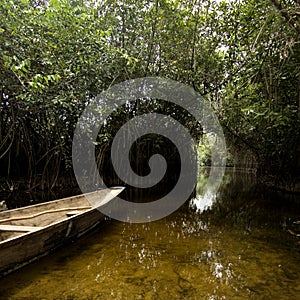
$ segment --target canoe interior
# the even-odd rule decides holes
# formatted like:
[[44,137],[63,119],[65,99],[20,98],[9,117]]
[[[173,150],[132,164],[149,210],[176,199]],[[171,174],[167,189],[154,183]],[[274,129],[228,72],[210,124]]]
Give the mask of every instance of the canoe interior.
[[[23,229],[33,227],[31,228],[37,227],[37,229],[43,227],[62,221],[71,217],[87,211],[98,205],[104,199],[108,197],[113,198],[120,193],[120,189],[116,188],[107,189],[101,190],[87,194],[70,197],[62,199],[39,204],[16,209],[0,212],[0,243],[6,240],[23,234],[29,231]],[[8,230],[4,230],[6,226]],[[20,230],[17,230],[19,226]]]
[[20,232],[6,231],[0,231],[0,242],[3,241],[7,240],[11,238],[19,236],[24,234],[24,232]]

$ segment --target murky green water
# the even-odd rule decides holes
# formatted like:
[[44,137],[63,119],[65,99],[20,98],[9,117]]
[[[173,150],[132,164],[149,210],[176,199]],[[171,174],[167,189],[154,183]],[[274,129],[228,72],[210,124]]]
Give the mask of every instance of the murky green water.
[[[244,174],[227,174],[220,195],[206,195],[206,200],[214,202],[212,208],[202,213],[187,205],[165,219],[145,224],[130,224],[113,221],[76,242],[0,280],[0,299],[6,299],[227,299],[299,299],[300,291],[300,240],[288,233],[287,229],[297,230],[292,222],[300,218],[300,199],[281,195],[257,188],[254,179]],[[199,197],[198,208],[204,202]]]

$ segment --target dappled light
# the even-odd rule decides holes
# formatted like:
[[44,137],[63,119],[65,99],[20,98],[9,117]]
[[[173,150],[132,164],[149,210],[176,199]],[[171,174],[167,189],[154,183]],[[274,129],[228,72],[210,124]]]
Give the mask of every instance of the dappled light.
[[[262,194],[253,177],[241,181],[232,173],[227,173],[226,177],[237,178],[222,186],[222,192],[216,196],[214,204],[209,209],[202,212],[186,206],[164,219],[154,222],[142,224],[123,223],[114,221],[99,229],[82,240],[65,248],[14,274],[1,280],[0,295],[13,299],[25,298],[64,299],[107,298],[120,299],[219,299],[270,297],[277,299],[296,299],[299,292],[298,245],[296,240],[286,231],[300,211],[300,207],[293,204],[293,199],[277,200],[285,203],[284,210],[280,205],[267,209],[268,202],[274,195]],[[241,213],[245,216],[252,216],[251,231],[248,230],[246,220],[238,218]],[[241,196],[243,200],[228,197],[241,189],[245,190]],[[259,212],[248,206],[243,205],[255,201],[259,203]],[[224,218],[225,204],[232,215]],[[288,220],[286,226],[282,224],[282,220]]]

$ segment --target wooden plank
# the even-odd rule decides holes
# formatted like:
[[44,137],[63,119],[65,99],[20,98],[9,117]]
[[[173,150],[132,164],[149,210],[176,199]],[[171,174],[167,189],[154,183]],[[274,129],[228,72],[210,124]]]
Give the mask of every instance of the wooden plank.
[[25,226],[9,225],[0,225],[0,231],[7,231],[24,232],[35,231],[42,228],[44,227],[29,226]]
[[13,217],[4,219],[0,219],[0,221],[1,223],[9,221],[14,221],[18,220],[31,219],[35,217],[37,217],[46,214],[61,212],[71,210],[86,210],[91,209],[91,206],[85,206],[83,207],[73,207],[65,208],[67,207],[56,209],[51,210],[47,210],[31,215],[29,215],[17,217]]

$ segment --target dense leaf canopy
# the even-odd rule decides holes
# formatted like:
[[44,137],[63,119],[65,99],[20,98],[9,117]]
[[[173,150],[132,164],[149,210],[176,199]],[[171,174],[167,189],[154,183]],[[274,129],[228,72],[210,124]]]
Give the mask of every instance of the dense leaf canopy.
[[[224,129],[229,149],[233,156],[250,151],[260,169],[267,173],[295,178],[299,176],[300,138],[299,124],[300,110],[300,1],[284,0],[243,1],[177,0],[122,0],[118,1],[26,0],[18,1],[0,0],[0,112],[0,153],[1,175],[8,178],[21,176],[27,178],[30,186],[40,183],[46,187],[53,187],[60,175],[71,169],[71,148],[73,133],[79,116],[89,100],[103,90],[114,84],[128,79],[146,76],[157,76],[174,79],[192,87],[206,98],[215,110]],[[103,165],[104,154],[118,122],[109,122],[99,141],[99,163]],[[177,118],[187,125],[189,116],[177,110]],[[194,123],[189,125],[199,140],[202,132]],[[121,113],[129,116],[135,113],[129,108]],[[151,104],[153,109],[159,108],[155,101]]]

